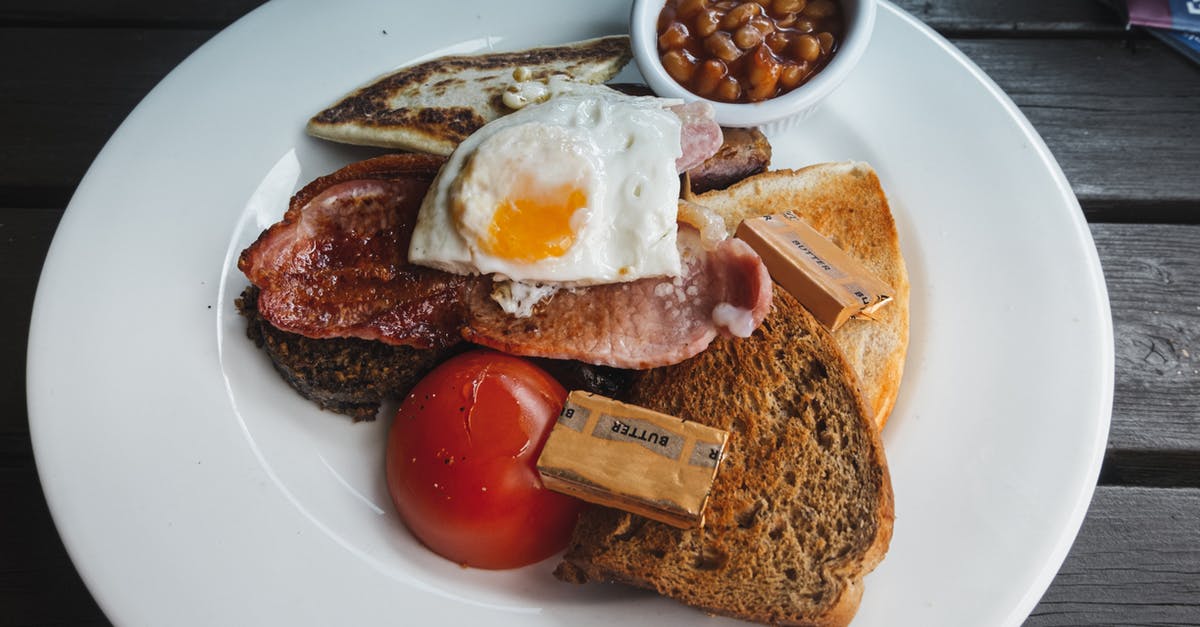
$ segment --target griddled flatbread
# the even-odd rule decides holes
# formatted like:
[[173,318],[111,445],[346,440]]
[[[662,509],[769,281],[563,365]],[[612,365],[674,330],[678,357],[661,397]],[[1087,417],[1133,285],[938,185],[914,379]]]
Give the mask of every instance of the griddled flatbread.
[[407,67],[382,77],[348,95],[310,120],[306,129],[314,136],[345,143],[386,147],[448,156],[460,142],[484,124],[512,111],[501,102],[505,88],[514,82],[514,69],[527,68],[526,80],[544,80],[554,75],[566,75],[575,80],[599,84],[615,76],[631,57],[628,36],[621,35],[592,39],[566,45],[479,55],[442,57]]
[[877,175],[868,164],[859,162],[815,164],[799,170],[779,170],[756,175],[726,189],[699,195],[696,201],[707,206],[723,217],[730,235],[745,218],[792,210],[814,228],[861,262],[875,275],[894,289],[894,300],[872,314],[873,320],[852,319],[833,333],[833,337],[858,376],[871,414],[878,427],[882,429],[896,400],[906,358],[909,324],[909,282],[894,220]]

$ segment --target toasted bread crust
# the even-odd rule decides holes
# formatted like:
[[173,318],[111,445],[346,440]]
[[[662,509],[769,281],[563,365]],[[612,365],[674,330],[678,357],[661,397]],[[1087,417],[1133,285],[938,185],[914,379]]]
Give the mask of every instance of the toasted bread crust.
[[556,576],[570,582],[613,581],[648,588],[711,613],[771,624],[844,625],[853,617],[862,595],[862,577],[880,562],[890,542],[894,511],[892,489],[880,437],[869,417],[852,372],[829,335],[792,297],[777,289],[772,315],[749,340],[722,340],[689,362],[641,374],[631,391],[630,402],[731,430],[730,446],[713,488],[704,528],[685,531],[617,510],[595,507],[582,518]]
[[527,68],[531,80],[543,80],[557,74],[564,74],[581,81],[598,83],[612,78],[631,58],[628,36],[608,36],[565,45],[479,55],[442,57],[407,67],[386,75],[351,93],[310,120],[307,129],[311,135],[340,142],[396,148],[447,155],[465,138],[486,123],[509,111],[501,101],[504,88],[513,81],[512,75],[515,68]]
[[832,334],[858,376],[874,420],[882,430],[897,399],[907,353],[909,322],[909,279],[894,219],[878,177],[866,163],[846,162],[819,164],[796,170],[777,170],[750,177],[726,189],[700,195],[697,200],[722,216],[731,235],[745,218],[792,210],[836,244],[861,261],[874,274],[894,289],[893,301],[878,310],[870,320],[852,319]]

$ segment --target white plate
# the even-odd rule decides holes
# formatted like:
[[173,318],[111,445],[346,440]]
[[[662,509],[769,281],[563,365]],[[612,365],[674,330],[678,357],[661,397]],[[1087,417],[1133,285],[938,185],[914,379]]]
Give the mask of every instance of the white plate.
[[[29,345],[28,392],[31,429],[43,486],[60,533],[85,581],[110,619],[125,625],[425,623],[484,617],[493,624],[681,623],[699,620],[697,612],[644,592],[613,586],[568,586],[551,579],[552,562],[500,573],[459,569],[414,545],[388,504],[381,473],[385,421],[361,425],[315,409],[289,389],[245,338],[231,301],[245,282],[232,266],[235,254],[256,234],[260,200],[273,215],[296,185],[373,151],[335,146],[303,135],[304,120],[345,91],[389,69],[437,52],[523,47],[625,31],[626,4],[552,0],[434,3],[308,1],[270,3],[228,28],[185,61],[146,97],[105,147],[76,192],[51,247],[37,296]],[[1027,615],[1058,569],[1083,518],[1098,473],[1110,415],[1113,369],[1111,322],[1103,276],[1077,201],[1041,139],[1003,93],[951,45],[891,5],[882,6],[874,40],[853,77],[801,128],[774,139],[776,167],[852,158],[873,163],[891,197],[912,279],[912,330],[907,372],[885,439],[894,483],[897,516],[890,554],[867,582],[857,625],[1015,625]]]

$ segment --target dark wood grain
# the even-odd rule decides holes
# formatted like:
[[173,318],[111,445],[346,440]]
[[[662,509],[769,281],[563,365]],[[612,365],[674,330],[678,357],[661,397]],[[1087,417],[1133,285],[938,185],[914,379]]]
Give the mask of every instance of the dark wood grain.
[[1117,13],[1093,0],[1065,0],[1049,2],[1045,0],[1011,0],[1004,2],[984,0],[897,0],[896,4],[935,29],[949,36],[984,36],[1033,37],[1046,35],[1111,36],[1124,34],[1123,24]]
[[5,514],[0,517],[0,627],[59,625],[105,625],[109,624],[78,575],[55,529],[31,462],[22,467],[0,466],[0,495],[4,496]]
[[143,0],[92,2],[85,0],[52,0],[47,2],[8,2],[0,8],[0,25],[19,26],[86,26],[222,28],[262,4],[262,0],[191,0],[176,2],[159,2]]
[[[4,295],[4,306],[0,308],[0,373],[4,374],[0,379],[0,437],[28,435],[25,400],[25,356],[30,317],[39,274],[54,231],[62,214],[62,210],[35,210],[15,208],[0,208],[0,294]],[[12,448],[0,445],[0,465],[4,464],[3,455]]]
[[0,28],[0,109],[0,206],[62,207],[79,180],[110,135],[151,88],[190,53],[212,36],[216,31],[65,28]]
[[[1047,2],[1043,0],[1019,0],[1004,2],[981,0],[898,0],[896,4],[942,32],[959,35],[972,33],[1029,36],[1048,33],[1063,34],[1109,35],[1123,30],[1115,13],[1092,0],[1069,0],[1061,2]],[[260,5],[260,0],[215,0],[162,3],[145,0],[121,2],[89,2],[81,0],[54,0],[50,2],[11,2],[0,8],[0,24],[21,25],[77,25],[200,26],[219,27],[229,23]]]
[[1200,490],[1099,487],[1096,492],[1085,523],[1058,575],[1026,623],[1031,626],[1050,627],[1073,625],[1194,625],[1200,622],[1200,524]]

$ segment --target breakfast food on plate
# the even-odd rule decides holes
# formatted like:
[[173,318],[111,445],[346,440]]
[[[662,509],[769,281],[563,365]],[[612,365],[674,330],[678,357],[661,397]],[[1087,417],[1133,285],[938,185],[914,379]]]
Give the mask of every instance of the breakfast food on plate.
[[[324,337],[320,339],[283,330],[264,317],[258,310],[260,290],[252,284],[238,301],[239,310],[247,318],[249,335],[269,356],[273,365],[299,393],[325,409],[351,416],[358,420],[374,420],[382,401],[402,394],[433,366],[463,349],[462,343],[424,349],[351,337]],[[431,181],[440,166],[441,159],[414,155],[390,155],[353,164],[308,184],[295,195],[290,204],[292,215],[296,217],[307,203],[333,185],[347,181],[414,177]],[[748,175],[765,169],[770,160],[770,146],[759,131],[730,132],[726,129],[725,142],[717,153],[692,170],[692,185],[698,190],[706,179],[709,185],[728,185],[741,172]],[[574,387],[611,395],[619,389],[620,371],[573,361],[559,361],[550,366],[559,380],[573,383]],[[312,276],[298,267],[291,279],[311,284]]]
[[714,483],[703,528],[682,529],[610,508],[587,509],[576,530],[555,576],[570,582],[621,582],[651,589],[709,612],[773,624],[846,624],[855,613],[862,593],[862,578],[883,558],[890,540],[894,513],[890,478],[880,439],[856,385],[856,377],[828,333],[788,293],[777,290],[770,316],[749,340],[719,340],[703,354],[680,364],[638,374],[628,393],[630,403],[731,431],[729,449]]
[[588,392],[576,390],[570,393],[537,461],[537,468],[546,487],[590,502],[631,512],[681,528],[703,527],[705,506],[728,443],[729,432]]
[[837,0],[774,0],[767,2],[744,0],[668,0],[657,19],[658,51],[663,68],[678,83],[697,95],[713,100],[734,103],[759,102],[788,92],[805,83],[825,66],[836,52],[844,29],[842,11]]
[[628,36],[608,36],[565,45],[477,55],[441,57],[406,67],[382,77],[348,95],[310,120],[307,127],[310,134],[335,141],[449,155],[458,144],[486,123],[512,111],[503,101],[504,92],[513,83],[514,71],[520,70],[521,80],[543,81],[554,75],[565,75],[579,82],[601,83],[613,77],[631,58]]
[[[705,107],[662,108],[670,102],[624,96],[604,87],[605,94],[572,92],[492,123],[501,129],[492,135],[486,126],[479,135],[526,142],[522,151],[540,157],[569,137],[584,159],[566,170],[599,183],[594,190],[566,177],[552,183],[567,186],[565,197],[541,187],[532,162],[502,150],[485,153],[486,142],[464,143],[443,167],[430,190],[429,171],[441,160],[433,156],[405,155],[382,157],[407,175],[381,179],[363,164],[330,176],[295,198],[283,220],[265,231],[239,258],[239,267],[259,290],[257,313],[279,329],[315,338],[355,337],[420,348],[442,348],[463,339],[528,356],[566,358],[615,367],[644,368],[678,362],[702,350],[718,333],[749,335],[765,315],[770,298],[769,277],[755,253],[736,239],[708,242],[676,224],[677,168],[700,163],[719,148],[718,142],[695,138],[720,134]],[[603,234],[648,212],[667,218],[651,239],[607,242],[618,256],[599,260],[573,251],[587,247],[578,235],[596,220]],[[663,121],[648,137],[628,129],[612,129],[606,122],[606,106],[623,98],[626,108],[645,108]],[[673,241],[665,264],[638,272],[631,264],[662,240]],[[633,146],[666,141],[636,173],[619,167]],[[568,262],[561,280],[533,271],[530,262],[548,260],[552,266],[560,257]],[[476,243],[487,254],[447,260],[457,252],[449,244],[457,240]],[[561,103],[576,111],[567,121],[540,113]],[[626,151],[607,152],[591,149],[613,140],[614,132]],[[582,313],[596,321],[590,328],[574,328]],[[615,190],[621,202],[603,203],[607,190]],[[548,298],[561,287],[571,290],[560,298]],[[508,160],[508,165],[489,165],[488,159]],[[655,190],[662,185],[673,192],[666,196]],[[490,240],[494,233],[502,234],[502,244]],[[518,217],[531,227],[517,229]],[[624,178],[604,179],[625,172]]]
[[907,352],[909,320],[909,280],[896,228],[886,196],[874,171],[865,163],[845,162],[820,164],[797,170],[778,170],[749,178],[724,190],[700,195],[695,199],[723,217],[729,233],[733,233],[744,218],[792,210],[819,232],[859,261],[877,277],[893,288],[892,301],[871,314],[871,319],[850,319],[832,335],[859,378],[872,416],[880,428],[885,424],[897,397]]
[[[312,181],[293,196],[282,219],[242,252],[237,265],[251,282],[237,302],[252,338],[296,391],[331,411],[372,420],[384,399],[405,395],[388,438],[386,473],[392,499],[410,531],[430,549],[465,566],[509,568],[545,559],[571,542],[555,574],[566,582],[615,581],[651,589],[709,612],[762,622],[844,625],[858,609],[863,577],[882,559],[892,535],[892,490],[879,432],[894,404],[907,348],[908,282],[894,222],[878,179],[866,164],[842,163],[768,172],[772,148],[759,130],[718,128],[709,103],[683,103],[601,85],[629,60],[627,37],[608,37],[552,48],[435,59],[399,70],[355,92],[309,121],[309,132],[322,138],[420,151],[369,158]],[[801,82],[833,54],[841,16],[832,1],[741,3],[731,0],[671,0],[664,11],[663,59],[687,53],[701,87],[713,61],[722,63],[720,79],[699,92],[755,101]],[[652,444],[687,443],[707,469],[673,509],[654,495],[601,503],[639,503],[634,509],[682,528],[549,492],[537,471],[537,459],[554,425],[583,432],[557,417],[569,389],[603,394],[609,412],[680,430]],[[794,212],[884,282],[892,298],[887,306],[825,329],[802,303],[774,283],[758,252],[733,234],[745,218]],[[584,478],[570,455],[547,460],[547,471],[593,501],[604,467]]]
[[443,159],[426,155],[390,155],[355,164],[314,181],[294,195],[282,220],[265,230],[239,257],[239,268],[260,291],[256,307],[261,316],[279,329],[313,338],[353,337],[421,348],[443,347],[457,342],[461,315],[457,295],[468,279],[408,264],[405,249],[418,206]]

